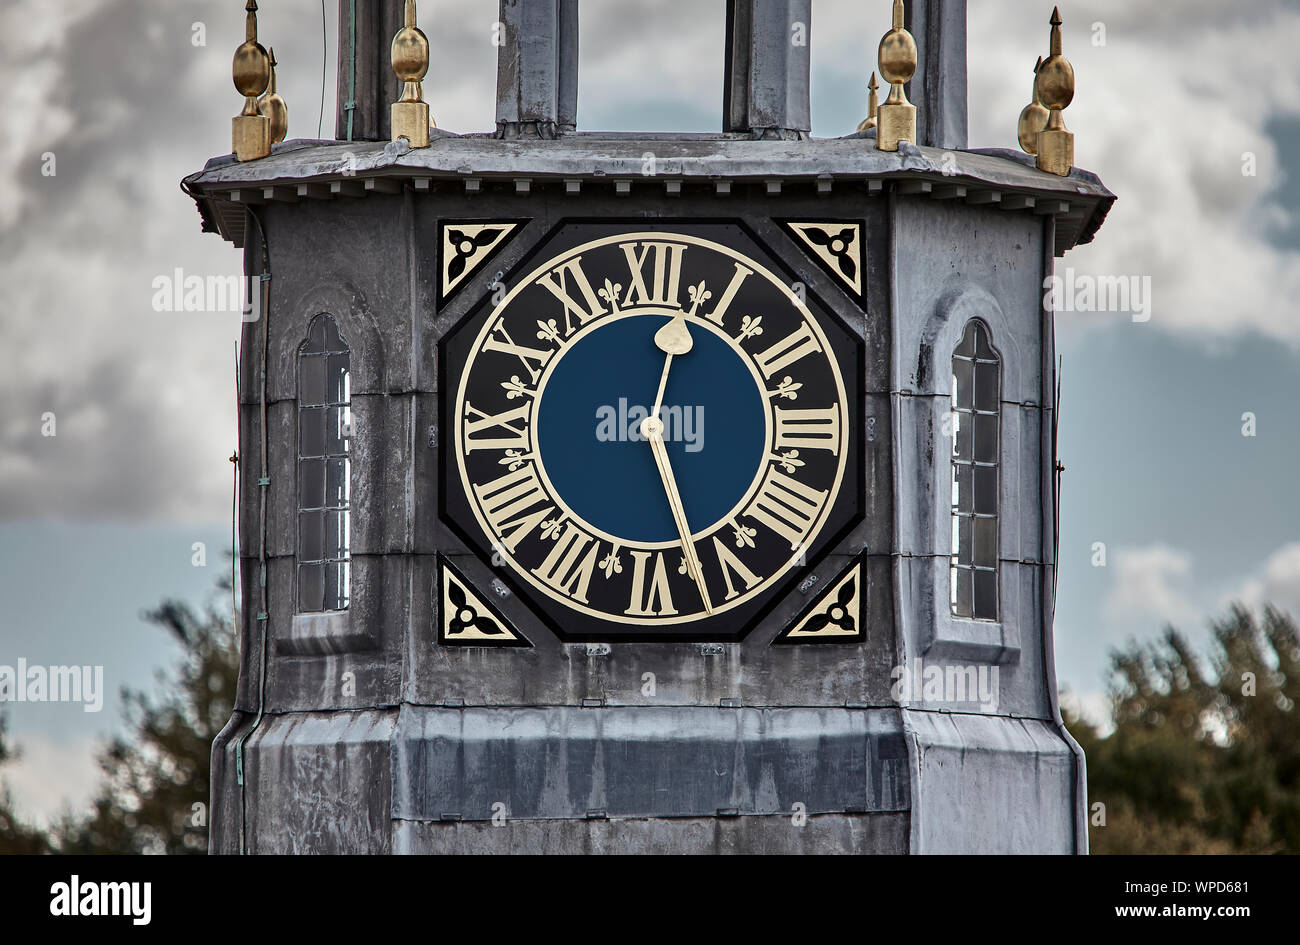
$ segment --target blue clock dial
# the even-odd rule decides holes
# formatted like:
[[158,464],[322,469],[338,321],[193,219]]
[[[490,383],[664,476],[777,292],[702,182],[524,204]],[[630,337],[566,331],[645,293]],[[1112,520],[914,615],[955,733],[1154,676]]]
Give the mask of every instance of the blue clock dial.
[[[542,388],[537,427],[538,452],[550,482],[580,517],[604,534],[646,544],[677,542],[677,530],[667,501],[639,501],[635,497],[656,497],[663,489],[652,451],[639,428],[652,409],[665,360],[653,337],[671,316],[647,314],[613,320],[577,339],[554,364]],[[693,533],[729,517],[753,486],[766,450],[766,406],[754,373],[726,341],[702,325],[692,325],[693,351],[675,360],[666,387],[660,415],[665,424],[664,443],[677,479],[691,484],[682,494],[685,516]]]

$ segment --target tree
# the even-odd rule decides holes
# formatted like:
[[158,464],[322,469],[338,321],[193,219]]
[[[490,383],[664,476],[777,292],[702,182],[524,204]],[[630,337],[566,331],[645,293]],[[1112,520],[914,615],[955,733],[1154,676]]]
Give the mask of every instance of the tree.
[[1078,716],[1067,716],[1067,724],[1087,753],[1090,802],[1106,804],[1106,827],[1093,826],[1090,840],[1096,853],[1263,853],[1300,851],[1300,690],[1300,635],[1292,618],[1268,607],[1259,621],[1241,606],[1233,606],[1225,617],[1212,623],[1209,654],[1199,658],[1183,635],[1171,626],[1158,641],[1136,644],[1112,653],[1110,694],[1114,732],[1106,737]]
[[[63,853],[207,853],[208,844],[207,816],[210,797],[210,755],[212,742],[231,715],[239,668],[238,645],[230,619],[209,604],[201,614],[183,602],[167,601],[145,617],[171,634],[186,650],[173,678],[159,676],[164,691],[156,702],[143,693],[126,690],[123,694],[129,735],[112,740],[99,757],[103,780],[88,817],[67,819],[55,830],[55,847]],[[229,592],[228,579],[219,585]]]

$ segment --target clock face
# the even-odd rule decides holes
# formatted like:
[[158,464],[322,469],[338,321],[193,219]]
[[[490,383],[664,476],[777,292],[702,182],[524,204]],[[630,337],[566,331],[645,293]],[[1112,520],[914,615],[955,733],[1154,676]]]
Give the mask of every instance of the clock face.
[[844,351],[790,283],[736,247],[681,229],[618,232],[575,244],[536,264],[512,283],[462,347],[449,422],[454,432],[448,474],[459,478],[458,494],[472,516],[477,544],[491,550],[493,564],[549,602],[559,624],[573,621],[639,636],[700,626],[720,627],[755,609],[804,564],[835,507],[856,446],[842,364]]

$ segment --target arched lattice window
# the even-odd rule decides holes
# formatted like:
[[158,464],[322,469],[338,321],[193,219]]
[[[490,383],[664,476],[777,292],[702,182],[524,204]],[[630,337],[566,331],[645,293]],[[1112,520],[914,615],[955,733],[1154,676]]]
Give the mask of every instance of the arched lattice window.
[[953,420],[951,597],[952,614],[959,617],[992,620],[998,619],[998,543],[1000,419],[1000,359],[991,344],[987,327],[979,320],[971,320],[953,356],[952,416]]
[[303,612],[339,611],[348,608],[350,594],[349,519],[350,497],[350,354],[331,315],[319,314],[311,322],[307,340],[298,351],[298,611]]

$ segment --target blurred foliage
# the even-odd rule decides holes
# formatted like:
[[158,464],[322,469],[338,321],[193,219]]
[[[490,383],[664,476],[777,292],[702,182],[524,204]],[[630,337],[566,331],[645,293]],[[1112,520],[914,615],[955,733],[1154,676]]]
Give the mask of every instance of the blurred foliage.
[[1090,811],[1092,853],[1300,853],[1300,635],[1292,618],[1268,607],[1259,620],[1241,606],[1233,606],[1224,617],[1212,623],[1209,650],[1203,657],[1194,652],[1183,634],[1171,627],[1155,642],[1135,643],[1111,654],[1110,702],[1114,731],[1107,736],[1075,714],[1066,714],[1067,727],[1086,751],[1089,805],[1105,804],[1105,825]]
[[[10,814],[7,795],[0,791],[0,852],[123,853],[183,854],[208,852],[210,745],[231,715],[239,668],[238,646],[229,614],[221,614],[211,602],[202,612],[178,601],[167,601],[144,616],[183,645],[183,657],[177,666],[159,675],[157,696],[123,689],[125,735],[111,740],[100,753],[101,782],[86,814],[66,816],[46,834],[18,824]],[[0,726],[0,765],[8,758]],[[229,595],[229,578],[218,584]]]
[[[13,813],[11,799],[7,790],[0,782],[0,854],[36,854],[50,852],[49,843],[40,831],[24,826]],[[7,741],[7,719],[0,715],[0,770],[7,763],[16,759],[18,754]]]

